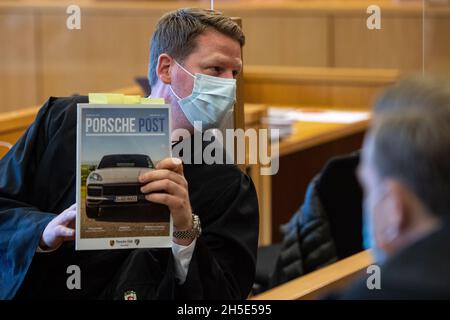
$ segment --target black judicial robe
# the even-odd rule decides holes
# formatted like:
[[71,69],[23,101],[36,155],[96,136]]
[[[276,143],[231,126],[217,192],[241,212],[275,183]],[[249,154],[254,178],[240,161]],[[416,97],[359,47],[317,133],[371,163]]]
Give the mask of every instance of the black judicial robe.
[[[174,263],[171,249],[104,250],[100,251],[75,251],[73,241],[64,243],[58,250],[50,253],[35,253],[44,228],[54,216],[75,203],[76,135],[76,117],[77,103],[88,103],[87,97],[80,96],[67,98],[50,98],[40,110],[33,124],[0,162],[0,299],[25,298],[52,298],[67,299],[78,298],[123,299],[127,290],[135,291],[138,299],[245,299],[250,291],[254,278],[258,231],[258,204],[255,190],[250,178],[233,165],[184,165],[184,173],[189,185],[190,200],[194,212],[199,215],[202,223],[203,234],[197,241],[185,283],[179,286],[174,276]],[[68,290],[66,283],[69,276],[66,269],[71,265],[78,265],[81,271],[81,290]]]

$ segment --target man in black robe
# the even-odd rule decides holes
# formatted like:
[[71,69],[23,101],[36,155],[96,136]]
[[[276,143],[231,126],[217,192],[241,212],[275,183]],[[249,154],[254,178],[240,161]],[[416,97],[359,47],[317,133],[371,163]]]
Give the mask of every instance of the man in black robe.
[[[152,249],[89,251],[75,251],[73,242],[75,213],[76,123],[77,103],[88,103],[87,98],[81,96],[68,98],[50,98],[41,109],[32,125],[0,162],[0,299],[25,298],[58,298],[62,299],[83,298],[123,299],[131,291],[140,299],[244,299],[249,294],[254,277],[258,230],[258,205],[255,190],[250,178],[233,165],[180,164],[170,159],[162,160],[152,175],[141,176],[141,182],[149,200],[167,205],[172,215],[175,230],[188,231],[193,228],[192,214],[199,215],[203,231],[200,237],[184,239],[173,238],[174,244],[179,249],[178,253],[169,249]],[[153,96],[164,97],[172,106],[173,129],[184,128],[194,133],[192,118],[196,110],[181,110],[179,99],[190,96],[194,86],[194,79],[186,71],[224,79],[235,79],[241,68],[241,49],[244,43],[244,37],[238,26],[228,18],[214,12],[192,9],[182,9],[165,15],[158,24],[152,40],[149,75]],[[67,284],[73,264],[81,270],[81,287],[72,289]]]

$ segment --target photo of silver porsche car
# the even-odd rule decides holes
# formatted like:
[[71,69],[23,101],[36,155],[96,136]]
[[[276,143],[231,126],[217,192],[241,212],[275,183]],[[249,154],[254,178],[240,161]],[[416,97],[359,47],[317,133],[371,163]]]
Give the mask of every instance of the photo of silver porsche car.
[[128,207],[151,206],[151,203],[146,200],[144,194],[140,191],[141,185],[138,178],[141,174],[155,169],[154,163],[148,155],[138,154],[114,154],[103,156],[95,170],[89,173],[86,182],[86,217],[95,219],[99,217],[100,213],[109,209],[114,209]]

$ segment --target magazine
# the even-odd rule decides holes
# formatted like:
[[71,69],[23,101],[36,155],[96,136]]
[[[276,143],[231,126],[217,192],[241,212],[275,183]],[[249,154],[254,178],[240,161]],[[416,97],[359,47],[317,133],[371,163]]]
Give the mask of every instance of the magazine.
[[122,249],[168,247],[172,246],[172,222],[168,207],[160,204],[149,202],[141,191],[141,184],[137,178],[146,172],[154,170],[157,163],[163,159],[171,156],[170,134],[171,130],[170,106],[162,104],[78,104],[77,125],[77,208],[76,231],[76,250]]

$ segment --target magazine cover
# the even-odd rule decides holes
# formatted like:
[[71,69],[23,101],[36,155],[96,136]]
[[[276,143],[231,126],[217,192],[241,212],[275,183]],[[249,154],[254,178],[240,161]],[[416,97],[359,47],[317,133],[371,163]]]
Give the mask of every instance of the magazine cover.
[[134,104],[128,105],[78,104],[77,125],[77,208],[76,231],[76,250],[121,249],[171,247],[172,223],[169,211],[167,206],[147,201],[140,190],[141,186],[138,180],[139,175],[155,169],[156,164],[163,159],[171,156],[170,134],[171,128],[170,105],[152,105]]

